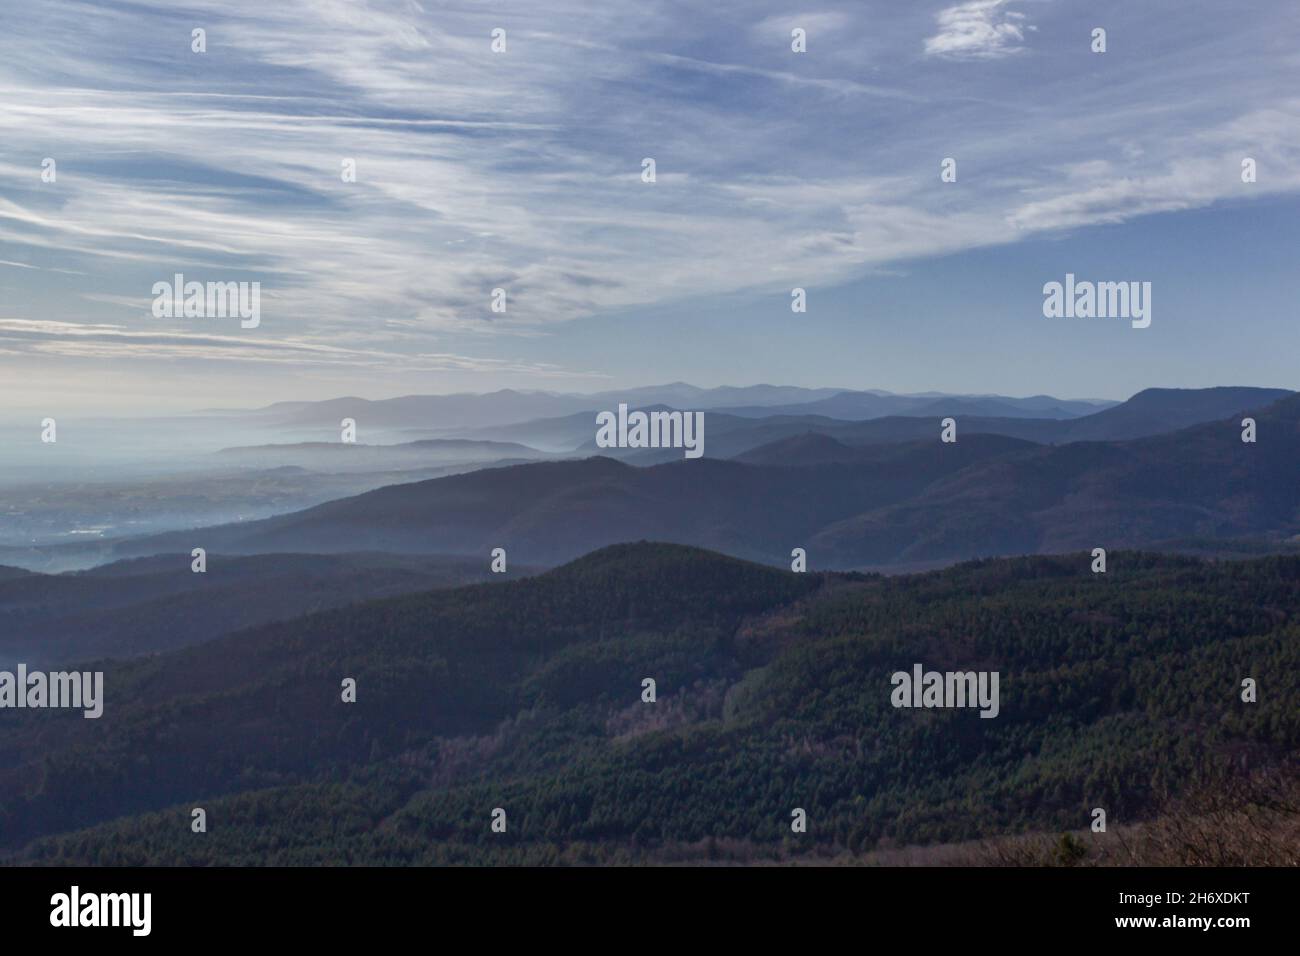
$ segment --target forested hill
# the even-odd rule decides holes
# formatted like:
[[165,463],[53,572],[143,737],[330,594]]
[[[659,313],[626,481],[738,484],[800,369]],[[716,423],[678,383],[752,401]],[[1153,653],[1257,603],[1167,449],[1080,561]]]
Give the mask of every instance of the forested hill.
[[[143,661],[105,663],[105,715],[96,721],[66,712],[6,710],[0,723],[0,835],[20,862],[155,863],[394,863],[609,861],[700,856],[710,838],[745,846],[753,855],[865,851],[890,843],[943,841],[1033,829],[1086,827],[1092,807],[1104,807],[1113,822],[1138,820],[1168,794],[1210,776],[1287,763],[1300,741],[1300,559],[1284,557],[1218,564],[1131,552],[1112,552],[1104,575],[1092,573],[1088,554],[983,561],[907,577],[791,573],[684,547],[643,543],[609,548],[537,577],[371,602],[259,628]],[[920,663],[928,669],[1000,672],[1000,710],[991,720],[970,709],[902,709],[891,706],[891,674]],[[207,812],[208,833],[190,832],[192,808]],[[807,811],[807,833],[790,831],[793,808]],[[1241,701],[1242,679],[1257,681],[1258,703]],[[508,813],[504,835],[489,828],[495,807]],[[341,681],[356,679],[356,703],[342,702]],[[644,678],[656,680],[657,700],[642,700]]]
[[[116,562],[86,571],[53,575],[22,572],[7,577],[0,567],[0,668],[22,661],[30,666],[52,669],[105,656],[122,658],[176,649],[273,620],[282,620],[363,600],[489,580],[496,577],[483,557],[392,555],[358,552],[337,555],[273,554],[240,557],[209,554],[203,574],[191,573],[193,557],[187,552]],[[518,577],[531,570],[516,563],[509,572]]]

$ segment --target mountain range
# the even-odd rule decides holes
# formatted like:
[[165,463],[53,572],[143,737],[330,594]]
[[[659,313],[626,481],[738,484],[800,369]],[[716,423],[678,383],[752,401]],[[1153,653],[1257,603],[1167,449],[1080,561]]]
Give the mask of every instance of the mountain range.
[[[888,419],[845,425],[830,434],[797,432],[743,453],[739,460],[698,459],[637,467],[605,457],[525,464],[388,487],[274,518],[117,542],[113,549],[119,557],[202,547],[226,553],[386,551],[399,553],[484,554],[498,546],[525,563],[549,566],[617,542],[649,538],[693,545],[768,563],[787,564],[792,548],[806,548],[812,566],[826,568],[917,566],[985,556],[1111,547],[1182,546],[1201,541],[1253,541],[1285,548],[1300,531],[1300,395],[1286,395],[1256,411],[1258,442],[1244,443],[1239,415],[1139,438],[1046,445],[1022,437],[980,432],[980,425],[958,420],[958,441],[943,444],[936,421]],[[1130,405],[1096,413],[1107,421],[1081,427],[1086,435],[1105,429],[1123,435],[1209,414],[1261,396],[1217,389],[1171,410],[1168,395],[1143,393]],[[901,422],[918,422],[926,437],[885,442],[879,433]]]
[[[793,407],[861,414],[898,396],[752,390],[706,412],[706,457],[684,460],[679,450],[592,449],[593,409],[472,428],[473,435],[384,444],[299,441],[227,448],[193,472],[111,491],[116,515],[139,521],[159,487],[173,506],[247,510],[330,488],[383,485],[280,514],[90,542],[101,567],[53,575],[0,565],[0,667],[75,667],[104,672],[104,715],[92,721],[65,709],[0,712],[0,862],[50,864],[507,864],[832,860],[859,863],[902,846],[1040,835],[1051,861],[1089,859],[1089,811],[1101,805],[1120,828],[1186,819],[1180,801],[1200,793],[1232,793],[1261,774],[1296,779],[1300,603],[1300,394],[1274,389],[1151,390],[1096,411],[1046,398],[1007,408],[998,397],[908,396],[912,410],[858,419],[790,412]],[[891,676],[917,667],[1000,675],[999,715],[893,707]],[[34,528],[76,505],[78,522],[95,520],[95,502],[75,483],[8,506]],[[677,395],[646,394],[644,409],[690,407],[687,387]],[[78,544],[21,546],[58,566]],[[210,828],[199,840],[189,827],[192,809],[204,807]],[[509,814],[508,835],[489,829],[494,807]],[[956,419],[956,442],[941,441],[940,418]],[[1232,820],[1256,813],[1246,797],[1231,805]],[[1176,860],[1199,860],[1200,846],[1176,845]],[[206,549],[206,571],[191,571],[191,549]],[[1242,700],[1243,678],[1258,682],[1258,702]],[[807,833],[789,830],[794,809],[807,813]],[[791,565],[794,549],[805,549],[809,571]],[[272,413],[318,415],[314,403]],[[491,565],[494,548],[509,556],[501,574]]]
[[753,418],[776,414],[807,414],[854,420],[904,414],[929,414],[938,400],[948,398],[963,402],[970,413],[982,408],[981,414],[1055,418],[1088,414],[1116,403],[1105,400],[1063,400],[1048,396],[1017,398],[1002,396],[950,396],[936,392],[902,396],[883,391],[765,385],[705,388],[677,382],[668,384],[586,394],[573,394],[505,389],[485,394],[415,395],[379,400],[347,397],[311,402],[282,402],[254,410],[212,410],[208,413],[247,419],[268,427],[316,427],[336,429],[343,418],[353,418],[360,427],[465,433],[483,428],[613,408],[622,402],[634,407],[661,405],[690,410],[715,409]]
[[[1043,409],[1017,411],[1011,416],[993,417],[986,412],[1005,410],[1004,403],[955,397],[931,399],[909,411],[849,419],[799,410],[812,406],[772,409],[760,416],[757,409],[715,409],[706,414],[706,456],[728,459],[779,439],[813,432],[856,445],[926,439],[937,433],[939,420],[947,417],[960,418],[962,432],[1004,435],[1050,445],[1082,440],[1120,440],[1157,434],[1259,408],[1292,393],[1286,390],[1248,387],[1220,387],[1204,389],[1146,389],[1121,403],[1071,418],[1039,417]],[[580,413],[472,430],[479,439],[520,442],[553,451],[595,452],[594,408]],[[620,456],[641,463],[669,460],[681,454],[658,450],[622,452]],[[628,407],[651,411],[670,411],[675,407],[663,403]]]

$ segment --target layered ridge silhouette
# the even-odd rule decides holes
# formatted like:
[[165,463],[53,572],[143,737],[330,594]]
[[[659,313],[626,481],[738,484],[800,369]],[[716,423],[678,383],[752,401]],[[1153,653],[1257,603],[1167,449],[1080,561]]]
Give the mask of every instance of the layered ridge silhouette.
[[731,460],[703,459],[637,467],[604,457],[526,464],[380,489],[271,519],[123,541],[115,547],[120,556],[200,547],[231,553],[380,551],[443,554],[483,553],[500,546],[526,564],[557,564],[611,543],[650,538],[704,547],[753,560],[785,564],[795,546],[807,549],[814,567],[843,568],[949,562],[975,557],[1110,547],[1228,545],[1283,548],[1300,532],[1300,396],[1290,395],[1255,412],[1259,441],[1243,444],[1238,416],[1126,441],[1080,441],[1054,446],[978,431],[958,420],[958,441],[940,443],[938,422],[920,420],[930,437],[904,442],[853,445],[832,436],[794,435]]

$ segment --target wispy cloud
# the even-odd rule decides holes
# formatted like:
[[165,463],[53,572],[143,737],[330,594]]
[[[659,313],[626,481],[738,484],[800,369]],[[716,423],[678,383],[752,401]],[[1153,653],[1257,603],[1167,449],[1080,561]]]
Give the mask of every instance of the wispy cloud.
[[524,363],[447,353],[421,352],[412,354],[378,349],[344,348],[318,341],[186,332],[139,331],[112,324],[0,318],[0,342],[10,354],[27,353],[63,357],[174,361],[178,359],[232,361],[328,368],[385,369],[408,372],[517,372],[539,377],[595,377],[592,373],[546,363]]
[[[328,362],[404,370],[460,366],[551,377],[558,368],[528,349],[561,322],[710,296],[844,282],[891,264],[1243,196],[1236,165],[1246,149],[1267,165],[1251,196],[1300,190],[1300,102],[1260,95],[1291,53],[1265,44],[1271,23],[1222,15],[1211,39],[1173,37],[1147,60],[1070,61],[1060,44],[1084,51],[1089,24],[1060,3],[1034,6],[1044,58],[1024,55],[1033,26],[1012,0],[865,7],[837,0],[796,15],[775,1],[696,12],[687,30],[675,3],[463,3],[430,10],[411,0],[205,0],[95,4],[47,0],[39,17],[11,19],[0,42],[0,264],[19,291],[5,299],[16,318],[81,317],[95,329],[90,338],[10,329],[6,349],[93,349],[102,356],[184,354],[225,360]],[[225,335],[153,318],[145,307],[152,283],[182,270],[188,278],[261,281],[264,320],[256,336]],[[494,359],[463,358],[444,339],[470,334]],[[939,160],[958,157],[959,182],[940,184]],[[809,52],[790,51],[791,27],[809,29]],[[208,53],[190,52],[192,28],[208,29]],[[656,158],[658,182],[640,181],[642,158]],[[507,29],[508,51],[492,53],[490,31]],[[40,161],[57,159],[58,181],[42,182]],[[507,312],[491,312],[491,292],[507,289]],[[1186,48],[1210,42],[1215,56],[1187,57]],[[343,160],[356,160],[357,182],[341,180]]]
[[925,40],[924,49],[927,54],[957,58],[987,59],[1008,56],[1022,51],[1026,28],[1026,14],[1008,9],[1011,0],[969,0],[941,10],[936,17],[938,32]]

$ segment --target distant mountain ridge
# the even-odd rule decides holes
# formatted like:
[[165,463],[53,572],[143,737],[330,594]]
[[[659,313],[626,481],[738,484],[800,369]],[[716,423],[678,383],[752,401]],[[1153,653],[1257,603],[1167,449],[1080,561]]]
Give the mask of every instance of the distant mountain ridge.
[[[232,552],[369,550],[426,553],[481,553],[499,546],[529,563],[554,564],[605,545],[643,538],[667,540],[772,563],[785,563],[792,547],[807,547],[814,566],[831,568],[951,561],[983,556],[1090,548],[1149,546],[1180,538],[1230,539],[1254,536],[1285,543],[1300,530],[1300,396],[1291,395],[1258,411],[1259,442],[1245,445],[1234,417],[1141,439],[1042,446],[1021,438],[961,431],[955,444],[940,443],[937,423],[927,423],[925,440],[852,448],[842,441],[803,440],[816,459],[808,464],[754,451],[755,464],[706,458],[637,468],[605,457],[521,465],[390,487],[270,519],[122,542],[119,554],[185,549],[198,544]],[[882,422],[865,422],[852,428],[879,428]]]
[[[775,414],[759,418],[715,409],[706,414],[705,455],[718,458],[733,458],[769,443],[809,432],[832,437],[850,446],[925,440],[936,434],[941,418],[956,417],[963,434],[995,434],[1043,444],[1062,444],[1074,441],[1122,440],[1164,433],[1265,406],[1292,393],[1286,390],[1244,387],[1223,387],[1195,390],[1145,389],[1125,402],[1082,417],[1065,419],[1018,417],[1002,418],[965,414],[972,406],[960,399],[941,399],[922,406],[916,415],[891,415],[858,421],[842,420],[820,415]],[[593,420],[587,413],[489,430],[484,433],[499,439],[519,438],[532,432],[556,447],[578,441],[577,450],[589,454],[609,454],[641,464],[672,460],[681,454],[673,451],[601,450],[595,444]],[[987,411],[988,404],[973,406]]]
[[934,395],[901,395],[846,391],[824,399],[777,406],[722,406],[718,410],[734,415],[749,417],[763,417],[769,415],[819,415],[834,419],[859,420],[892,416],[926,416],[940,413],[972,415],[991,417],[1067,419],[1095,413],[1118,403],[1106,401],[1062,400],[1046,396],[1011,399],[1001,396]]
[[347,416],[370,428],[443,430],[484,428],[616,407],[620,402],[635,406],[664,405],[688,410],[729,409],[751,417],[764,414],[813,414],[854,419],[908,413],[946,397],[987,404],[988,409],[1001,408],[1008,414],[1053,417],[1086,414],[1114,403],[1101,400],[1061,400],[1042,395],[1023,399],[998,396],[945,396],[940,393],[897,395],[883,391],[765,385],[704,388],[677,381],[670,384],[582,394],[504,389],[486,394],[413,395],[375,401],[354,396],[311,402],[281,402],[256,410],[219,410],[220,414],[233,415],[280,427],[302,426],[335,428]]

